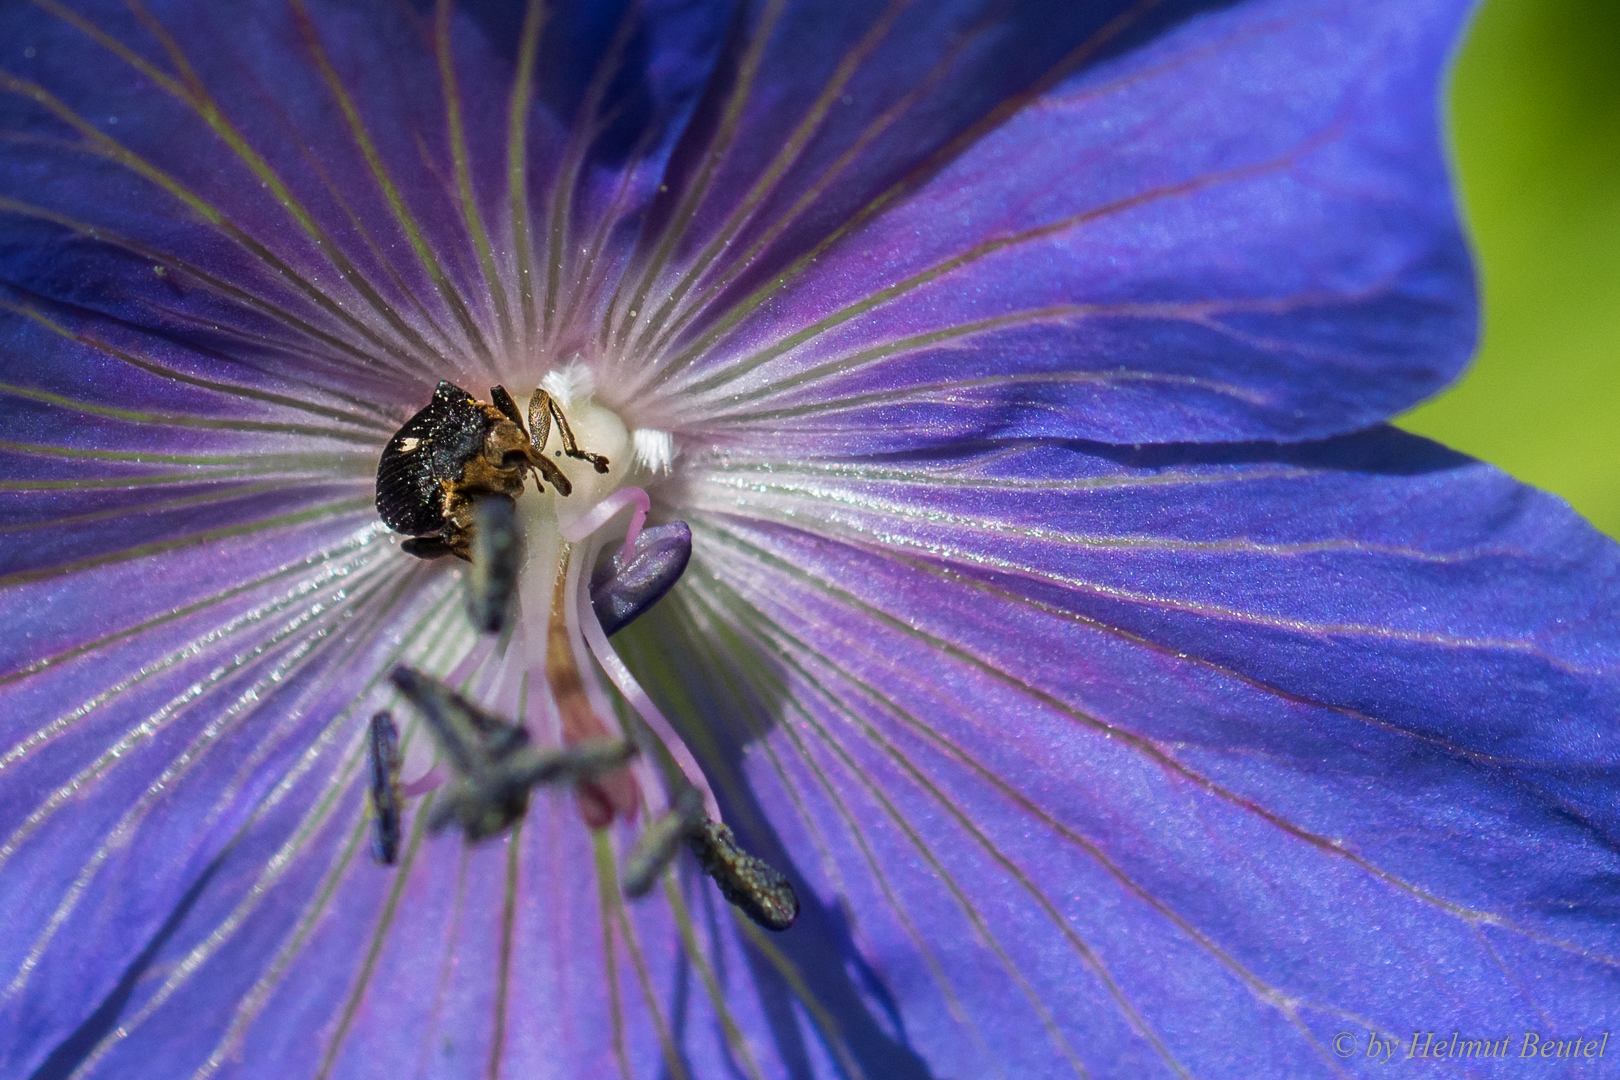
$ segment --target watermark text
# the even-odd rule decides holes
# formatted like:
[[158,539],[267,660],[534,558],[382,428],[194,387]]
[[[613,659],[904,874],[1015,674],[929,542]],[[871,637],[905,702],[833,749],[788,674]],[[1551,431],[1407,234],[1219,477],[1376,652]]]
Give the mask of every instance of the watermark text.
[[1371,1032],[1338,1032],[1332,1041],[1333,1052],[1340,1058],[1360,1057],[1379,1064],[1421,1060],[1550,1059],[1598,1060],[1605,1057],[1610,1036],[1608,1031],[1589,1033],[1555,1033],[1531,1031],[1489,1037],[1455,1031],[1412,1031],[1409,1036]]

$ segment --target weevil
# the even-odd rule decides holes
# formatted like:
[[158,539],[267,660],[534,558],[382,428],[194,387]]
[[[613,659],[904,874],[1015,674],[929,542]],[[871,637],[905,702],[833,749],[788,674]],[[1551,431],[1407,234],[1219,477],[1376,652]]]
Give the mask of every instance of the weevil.
[[532,474],[540,491],[549,482],[562,497],[570,494],[573,486],[561,469],[541,453],[555,422],[564,455],[591,463],[599,474],[609,471],[607,458],[580,449],[560,405],[543,389],[535,389],[528,406],[528,426],[509,392],[501,385],[490,389],[490,402],[480,401],[448,381],[440,381],[429,404],[412,416],[385,446],[377,471],[376,503],[380,517],[391,529],[411,537],[403,546],[408,553],[427,559],[452,555],[471,562],[479,499],[513,499],[522,492],[526,477]]

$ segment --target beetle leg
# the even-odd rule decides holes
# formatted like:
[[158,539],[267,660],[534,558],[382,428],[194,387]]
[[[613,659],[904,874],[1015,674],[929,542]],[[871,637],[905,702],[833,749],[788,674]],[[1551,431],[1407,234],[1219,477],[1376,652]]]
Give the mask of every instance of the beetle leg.
[[531,396],[528,407],[529,426],[533,451],[530,462],[536,473],[536,485],[543,493],[544,489],[543,481],[550,481],[560,494],[566,497],[572,493],[572,483],[556,464],[543,456],[544,447],[549,437],[553,413],[557,407],[547,391],[538,387]]
[[564,453],[569,457],[590,462],[598,473],[606,473],[610,466],[606,457],[581,450],[560,406],[543,388],[537,388],[531,397],[528,411],[531,434],[537,455],[542,452],[550,433],[552,421],[556,422]]
[[407,554],[426,560],[436,559],[452,553],[450,545],[440,536],[411,537],[402,543],[401,548]]
[[475,529],[474,508],[469,499],[459,498],[453,514],[445,518],[441,535],[441,543],[448,553],[466,561],[472,561],[471,549]]
[[532,394],[528,404],[528,414],[530,435],[537,455],[541,453],[549,436],[551,423],[551,411],[556,407],[548,392],[538,387]]
[[543,456],[537,447],[530,461],[536,473],[536,486],[543,492],[542,478],[551,482],[560,494],[566,497],[572,493],[572,483],[557,465]]
[[609,463],[606,457],[581,450],[559,405],[548,396],[549,411],[557,424],[564,452],[569,457],[590,462],[598,473],[606,474],[609,470]]
[[491,402],[499,411],[516,425],[527,437],[528,433],[521,414],[514,400],[504,386],[496,385],[490,389]]

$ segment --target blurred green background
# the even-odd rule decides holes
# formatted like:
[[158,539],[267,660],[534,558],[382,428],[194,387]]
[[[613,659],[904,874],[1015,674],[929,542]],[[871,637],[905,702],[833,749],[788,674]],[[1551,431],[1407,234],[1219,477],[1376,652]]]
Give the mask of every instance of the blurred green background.
[[1457,63],[1451,95],[1452,130],[1463,198],[1481,266],[1485,307],[1484,337],[1474,366],[1456,387],[1396,421],[1402,426],[1494,463],[1528,483],[1555,491],[1607,533],[1620,537],[1620,0],[1485,0]]

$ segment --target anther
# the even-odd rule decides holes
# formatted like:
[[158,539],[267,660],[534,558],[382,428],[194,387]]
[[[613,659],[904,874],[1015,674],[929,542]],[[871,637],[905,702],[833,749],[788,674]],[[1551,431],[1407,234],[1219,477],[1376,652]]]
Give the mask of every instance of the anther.
[[517,521],[515,501],[506,496],[480,498],[476,504],[471,565],[465,578],[467,612],[472,623],[480,632],[497,633],[504,626],[523,563],[523,537]]
[[397,728],[388,712],[377,712],[371,719],[368,734],[368,759],[371,803],[374,813],[372,847],[373,858],[380,864],[392,865],[396,862],[401,833],[402,798],[399,784],[402,764]]
[[421,711],[432,734],[454,771],[466,782],[471,792],[455,800],[455,816],[470,841],[496,835],[521,819],[528,811],[529,789],[499,795],[483,790],[480,780],[497,765],[528,745],[528,735],[521,726],[509,724],[480,710],[440,682],[402,665],[389,674],[392,682]]
[[557,750],[544,751],[522,746],[476,777],[479,797],[499,800],[525,792],[537,786],[580,783],[624,766],[637,752],[633,745],[623,740],[602,737]]
[[679,792],[671,809],[647,825],[642,831],[625,864],[623,890],[628,897],[637,898],[646,895],[677,855],[682,843],[688,840],[705,823],[703,798],[696,788],[687,786]]
[[423,714],[432,733],[454,769],[463,774],[481,771],[529,742],[525,729],[488,714],[439,681],[406,666],[398,666],[390,674],[389,679]]
[[742,850],[728,825],[705,820],[689,837],[688,843],[704,873],[713,879],[724,897],[764,929],[783,931],[792,926],[799,914],[799,901],[788,878],[761,859]]
[[438,832],[453,821],[461,824],[471,840],[499,832],[512,822],[496,823],[505,809],[521,800],[526,807],[530,791],[540,785],[574,785],[623,767],[636,753],[635,747],[624,740],[596,739],[556,751],[540,751],[527,747],[520,747],[482,774],[465,776],[450,786],[430,814],[427,825],[430,832]]
[[423,714],[430,731],[458,776],[434,807],[428,820],[429,831],[438,832],[453,822],[460,825],[469,841],[477,841],[503,832],[527,814],[531,790],[541,784],[581,784],[621,768],[637,751],[624,740],[592,739],[559,750],[541,751],[530,748],[526,730],[483,711],[439,681],[403,666],[390,673],[390,679]]

